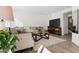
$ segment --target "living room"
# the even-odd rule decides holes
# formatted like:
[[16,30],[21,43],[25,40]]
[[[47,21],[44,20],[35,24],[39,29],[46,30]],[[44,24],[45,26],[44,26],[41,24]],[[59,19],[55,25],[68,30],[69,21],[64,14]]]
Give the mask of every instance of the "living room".
[[[72,38],[72,36],[76,35],[73,33],[73,35],[71,36],[68,35],[68,17],[73,15],[72,12],[72,6],[1,6],[0,9],[1,20],[0,24],[1,24],[0,26],[0,30],[7,29],[10,33],[11,34],[16,35],[14,36],[18,37],[18,39],[14,44],[16,47],[17,48],[12,51],[18,53],[18,52],[23,53],[31,53],[42,52],[40,51],[41,47],[45,48],[43,52],[48,52],[53,53],[51,52],[56,53],[60,53],[65,52],[63,53],[72,52],[79,52],[78,44],[79,43],[75,44],[76,42],[77,41],[73,40],[75,37]],[[79,8],[77,7],[73,7],[73,10]],[[10,48],[8,52],[11,52],[11,50]],[[74,24],[77,22],[75,20],[75,23],[73,19]],[[77,24],[76,25],[73,25],[78,27]],[[3,53],[5,49],[3,51],[3,47],[2,49]],[[77,16],[76,14],[75,12],[75,16]],[[71,42],[72,40],[73,42],[73,43]],[[75,18],[77,17],[72,17]],[[67,47],[64,47],[65,46]],[[74,47],[75,46],[75,49]],[[13,47],[12,48],[13,50]],[[64,49],[65,48],[67,49]]]

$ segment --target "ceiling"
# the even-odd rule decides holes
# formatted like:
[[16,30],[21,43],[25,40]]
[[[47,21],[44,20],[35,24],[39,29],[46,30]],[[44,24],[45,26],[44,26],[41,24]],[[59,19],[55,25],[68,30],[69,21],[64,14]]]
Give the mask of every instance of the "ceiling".
[[73,8],[70,6],[14,6],[12,7],[15,12],[22,12],[26,13],[39,14],[50,14],[60,11],[70,8]]

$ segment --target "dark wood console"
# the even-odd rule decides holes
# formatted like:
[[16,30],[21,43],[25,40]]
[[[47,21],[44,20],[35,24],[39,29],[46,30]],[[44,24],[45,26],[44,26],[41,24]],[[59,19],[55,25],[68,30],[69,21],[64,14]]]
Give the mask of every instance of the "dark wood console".
[[48,26],[48,32],[52,34],[62,35],[61,34],[61,28],[59,27],[52,27]]

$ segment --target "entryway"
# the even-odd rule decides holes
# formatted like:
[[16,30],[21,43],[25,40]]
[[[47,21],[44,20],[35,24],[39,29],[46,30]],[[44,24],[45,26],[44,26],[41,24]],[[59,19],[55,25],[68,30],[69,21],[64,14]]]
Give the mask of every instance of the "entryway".
[[72,11],[70,11],[63,14],[63,22],[64,34],[63,36],[67,39],[65,40],[71,41],[72,39],[72,30],[71,32],[73,24],[72,15]]

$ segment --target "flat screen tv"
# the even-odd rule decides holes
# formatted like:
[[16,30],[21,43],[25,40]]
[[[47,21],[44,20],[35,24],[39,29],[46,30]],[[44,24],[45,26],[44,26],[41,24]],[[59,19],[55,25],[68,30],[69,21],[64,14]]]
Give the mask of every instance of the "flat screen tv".
[[49,26],[58,27],[60,27],[60,18],[56,18],[58,19],[53,19],[49,21]]

